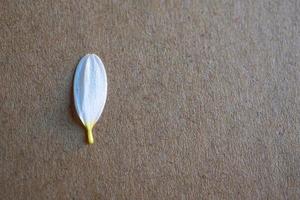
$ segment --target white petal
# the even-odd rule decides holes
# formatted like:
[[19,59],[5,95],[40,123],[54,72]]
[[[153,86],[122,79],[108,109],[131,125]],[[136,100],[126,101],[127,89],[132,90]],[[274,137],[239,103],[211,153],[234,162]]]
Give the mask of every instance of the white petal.
[[[74,98],[76,110],[82,122],[87,128],[91,135],[91,130],[96,122],[97,122],[101,115],[106,101],[107,93],[107,81],[106,72],[103,64],[101,60],[97,55],[93,54],[88,54],[82,58],[77,66],[74,79]],[[90,137],[88,142],[93,143],[93,141],[90,141]]]

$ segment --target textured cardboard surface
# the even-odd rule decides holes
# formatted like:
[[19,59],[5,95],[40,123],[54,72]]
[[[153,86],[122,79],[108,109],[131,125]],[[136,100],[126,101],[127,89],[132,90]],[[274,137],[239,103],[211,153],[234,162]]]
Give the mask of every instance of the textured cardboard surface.
[[[0,7],[0,173],[0,199],[300,199],[300,68],[299,64],[300,34],[299,29],[300,5],[298,0],[240,0],[213,1],[209,0],[159,1],[109,1],[54,1],[38,0],[34,1],[0,0]],[[86,145],[86,134],[74,112],[71,93],[73,73],[80,57],[91,52],[98,54],[105,64],[109,82],[107,103],[101,119],[94,130],[95,145]]]

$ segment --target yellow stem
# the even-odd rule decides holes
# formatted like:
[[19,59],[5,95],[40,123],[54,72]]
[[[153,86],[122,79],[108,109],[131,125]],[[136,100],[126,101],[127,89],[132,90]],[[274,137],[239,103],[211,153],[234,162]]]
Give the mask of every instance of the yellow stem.
[[88,142],[89,144],[93,144],[94,142],[92,130],[93,129],[93,125],[88,125],[86,126],[87,130]]

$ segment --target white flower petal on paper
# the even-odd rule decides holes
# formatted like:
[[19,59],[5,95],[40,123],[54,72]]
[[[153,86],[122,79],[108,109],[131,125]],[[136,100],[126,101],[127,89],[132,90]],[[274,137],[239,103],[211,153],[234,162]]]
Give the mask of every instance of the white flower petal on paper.
[[87,54],[82,58],[77,66],[74,78],[74,99],[76,110],[80,119],[87,129],[88,135],[88,141],[91,145],[94,142],[92,132],[93,127],[100,117],[104,108],[107,96],[107,78],[105,69],[103,64],[101,60],[97,55],[93,54]]

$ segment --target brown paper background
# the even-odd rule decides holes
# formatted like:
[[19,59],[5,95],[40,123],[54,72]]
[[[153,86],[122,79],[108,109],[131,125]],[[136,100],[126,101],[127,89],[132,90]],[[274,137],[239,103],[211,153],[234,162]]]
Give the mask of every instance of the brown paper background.
[[[0,199],[198,199],[300,199],[300,68],[299,64],[300,34],[299,28],[300,4],[298,0],[230,0],[222,1],[206,0],[158,1],[138,0],[124,1],[118,0],[96,1],[92,0],[58,1],[37,0],[33,1],[0,0],[0,165]],[[74,112],[72,100],[72,78],[79,59],[87,53],[96,53],[101,57],[106,67],[108,78],[108,99],[103,115],[94,130],[95,145],[87,145],[85,132]]]

